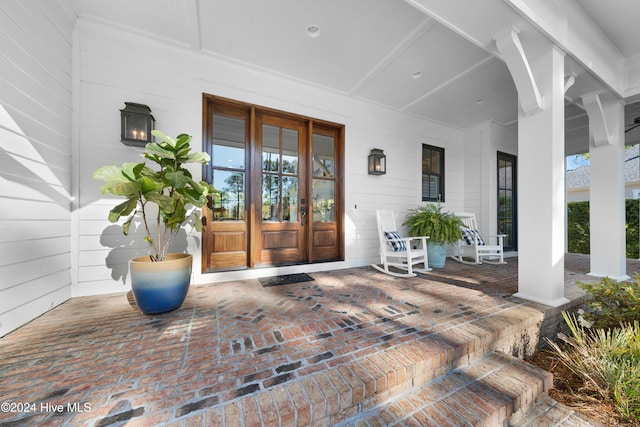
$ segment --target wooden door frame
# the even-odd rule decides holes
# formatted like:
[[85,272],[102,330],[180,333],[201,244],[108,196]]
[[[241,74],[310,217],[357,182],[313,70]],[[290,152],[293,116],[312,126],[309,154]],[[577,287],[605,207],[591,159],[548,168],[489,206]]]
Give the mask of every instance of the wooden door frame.
[[[310,200],[307,201],[308,212],[308,225],[304,227],[306,245],[305,250],[305,263],[332,261],[344,261],[344,223],[345,219],[344,152],[345,125],[296,114],[209,94],[203,93],[203,149],[212,139],[211,129],[209,129],[211,111],[221,105],[247,114],[248,120],[246,132],[245,169],[245,213],[246,241],[246,268],[256,268],[256,261],[260,256],[253,251],[260,250],[260,246],[256,241],[256,231],[260,228],[256,221],[261,221],[261,206],[256,206],[261,199],[262,179],[261,151],[256,141],[257,131],[257,114],[264,114],[306,122],[306,152],[300,162],[308,165],[312,164],[312,154],[311,146],[315,128],[325,132],[333,132],[335,136],[335,198],[334,207],[336,238],[335,250],[331,257],[324,257],[314,253],[313,247],[314,229]],[[312,192],[313,174],[309,165],[308,171],[299,175],[299,179],[305,179],[309,200]],[[207,247],[203,243],[202,270],[203,274],[208,271]],[[203,179],[210,180],[210,165],[203,165]],[[255,180],[256,173],[260,180]]]

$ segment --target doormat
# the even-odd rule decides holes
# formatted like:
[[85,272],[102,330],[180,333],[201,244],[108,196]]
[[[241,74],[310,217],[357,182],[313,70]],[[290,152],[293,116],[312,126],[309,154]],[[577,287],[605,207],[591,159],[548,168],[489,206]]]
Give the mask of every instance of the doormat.
[[269,287],[282,285],[310,281],[315,281],[312,277],[307,274],[303,273],[293,274],[284,275],[269,277],[263,277],[258,279],[263,287]]

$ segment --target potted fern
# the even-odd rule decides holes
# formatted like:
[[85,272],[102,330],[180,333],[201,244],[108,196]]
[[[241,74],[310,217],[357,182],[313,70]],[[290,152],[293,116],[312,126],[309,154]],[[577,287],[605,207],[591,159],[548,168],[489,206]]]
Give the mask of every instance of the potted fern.
[[439,268],[444,267],[446,259],[446,245],[457,241],[462,238],[462,229],[463,223],[457,216],[450,212],[443,212],[439,201],[438,203],[433,203],[410,210],[403,225],[408,227],[409,236],[430,236],[427,245],[427,251],[430,267]]
[[135,258],[130,261],[132,289],[137,305],[145,314],[155,314],[173,310],[181,305],[186,297],[191,278],[192,254],[168,254],[170,247],[181,228],[188,220],[193,220],[194,229],[202,231],[202,224],[198,211],[216,191],[210,183],[194,181],[190,172],[184,165],[190,163],[207,164],[210,160],[208,153],[191,151],[191,136],[182,133],[174,139],[155,129],[152,133],[160,142],[147,143],[143,154],[144,158],[155,164],[155,168],[149,168],[145,162],[128,162],[118,166],[104,166],[95,171],[93,178],[105,181],[100,190],[102,194],[112,194],[127,199],[110,210],[108,220],[115,223],[124,217],[123,231],[126,236],[135,217],[141,216],[145,232],[144,240],[152,247],[150,255]]

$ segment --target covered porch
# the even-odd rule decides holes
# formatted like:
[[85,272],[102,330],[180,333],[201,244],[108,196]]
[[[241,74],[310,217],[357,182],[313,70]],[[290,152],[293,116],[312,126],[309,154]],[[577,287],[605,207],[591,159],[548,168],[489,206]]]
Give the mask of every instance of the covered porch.
[[[509,258],[507,265],[468,266],[449,261],[445,267],[414,278],[392,278],[368,266],[311,273],[313,281],[263,288],[257,279],[192,287],[184,305],[176,311],[151,317],[141,314],[126,293],[73,298],[0,339],[1,382],[0,394],[5,402],[29,404],[0,412],[0,423],[18,424],[119,425],[340,425],[437,425],[438,421],[450,426],[478,421],[487,425],[522,425],[534,418],[557,425],[589,425],[585,420],[545,397],[552,381],[549,375],[517,359],[534,350],[544,334],[555,335],[562,310],[580,305],[583,295],[575,283],[598,280],[589,275],[590,256],[567,254],[564,265],[565,295],[571,302],[556,309],[514,297],[518,287],[518,258]],[[626,267],[630,273],[640,272],[640,261],[629,260]]]
[[[519,297],[557,307],[569,302],[564,293],[565,212],[564,193],[565,154],[590,152],[592,160],[591,274],[625,279],[623,161],[624,145],[639,142],[627,126],[637,119],[640,73],[637,37],[616,37],[620,29],[638,26],[618,24],[631,14],[627,5],[601,12],[602,2],[491,1],[455,3],[427,0],[389,2],[372,7],[366,0],[339,2],[326,9],[320,1],[299,10],[294,0],[270,4],[257,2],[191,1],[187,6],[167,0],[159,8],[156,0],[110,3],[69,0],[28,2],[13,0],[0,7],[0,18],[6,35],[0,43],[5,53],[0,111],[0,153],[2,160],[2,216],[0,308],[0,335],[5,335],[72,298],[129,290],[128,259],[148,252],[140,232],[127,241],[107,217],[116,200],[102,196],[92,174],[98,167],[138,158],[140,149],[121,143],[118,115],[127,101],[147,105],[155,114],[157,128],[171,134],[188,133],[204,145],[207,139],[202,98],[208,95],[344,126],[344,172],[334,185],[345,190],[339,204],[335,261],[273,267],[279,273],[312,273],[370,265],[377,257],[374,211],[390,205],[401,214],[441,196],[446,210],[476,212],[482,234],[496,234],[500,223],[498,169],[500,155],[518,159],[518,197],[510,198],[512,234],[518,231]],[[246,269],[215,272],[195,268],[193,283],[249,282],[260,274],[249,261]],[[202,236],[188,226],[175,251],[193,253],[196,267],[203,265]],[[373,148],[388,153],[386,176],[368,175],[367,157]],[[425,148],[443,154],[439,172],[425,170],[422,159]],[[259,165],[258,147],[246,146],[256,151],[246,164]],[[255,173],[248,188],[260,188],[260,173]],[[431,179],[442,183],[426,198]],[[308,224],[300,234],[306,243],[311,242]],[[600,20],[615,13],[616,26]],[[301,193],[299,206],[311,199]]]

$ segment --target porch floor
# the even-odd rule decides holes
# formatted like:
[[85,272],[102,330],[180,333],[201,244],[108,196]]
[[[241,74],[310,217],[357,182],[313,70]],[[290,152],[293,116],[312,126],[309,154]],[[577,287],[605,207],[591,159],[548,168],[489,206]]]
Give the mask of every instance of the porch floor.
[[[167,314],[147,316],[139,312],[127,294],[74,298],[0,339],[0,402],[0,425],[206,425],[247,426],[262,425],[464,425],[470,418],[484,425],[527,424],[540,415],[554,425],[590,425],[575,414],[545,397],[551,383],[547,375],[513,357],[532,351],[538,340],[538,333],[552,309],[512,297],[517,289],[517,258],[508,258],[506,266],[467,266],[448,260],[445,268],[409,279],[392,278],[369,267],[310,273],[314,281],[264,288],[256,280],[192,286],[183,307]],[[566,296],[576,302],[582,295],[575,282],[596,280],[584,274],[590,269],[588,255],[566,255]],[[639,261],[629,261],[628,274],[640,271]],[[503,389],[507,385],[524,393],[520,396]],[[445,400],[459,391],[463,397]]]

